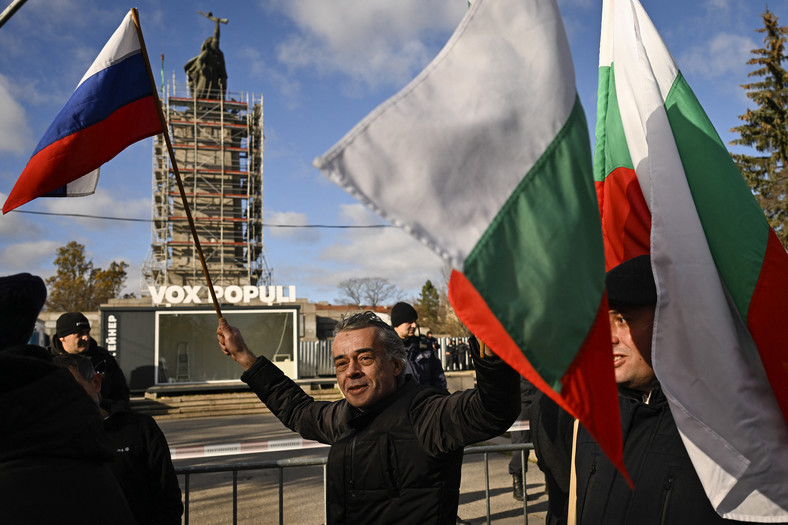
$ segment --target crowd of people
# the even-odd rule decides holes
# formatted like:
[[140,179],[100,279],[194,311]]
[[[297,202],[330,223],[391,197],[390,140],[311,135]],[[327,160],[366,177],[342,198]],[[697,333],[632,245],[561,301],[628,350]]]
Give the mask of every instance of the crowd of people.
[[[547,524],[729,524],[713,510],[685,448],[651,365],[651,342],[657,293],[648,255],[628,260],[607,273],[606,289],[610,306],[611,345],[622,422],[624,462],[634,484],[632,488],[583,427],[488,349],[483,353],[474,335],[465,342],[449,341],[446,350],[448,369],[461,369],[460,348],[465,345],[476,376],[476,387],[450,393],[440,357],[440,346],[431,333],[420,335],[416,308],[402,301],[393,307],[389,324],[370,311],[343,318],[335,328],[332,352],[338,385],[344,398],[336,402],[316,401],[266,357],[256,355],[238,330],[221,318],[217,331],[218,347],[244,369],[241,378],[283,424],[307,439],[328,444],[326,507],[329,523],[468,523],[457,515],[464,446],[504,434],[517,419],[530,421],[530,426],[510,434],[514,443],[533,441],[549,497]],[[80,312],[66,312],[57,321],[51,348],[27,344],[47,294],[43,280],[28,273],[0,277],[0,414],[0,514],[4,523],[180,523],[183,508],[181,494],[164,435],[151,417],[130,411],[126,378],[114,358],[91,337],[89,320]],[[515,455],[509,466],[515,498],[521,501],[528,462]],[[48,505],[31,504],[30,493],[46,493]],[[73,495],[90,494],[90,506]],[[253,341],[253,347],[263,347],[266,341]]]
[[129,390],[123,373],[114,358],[90,336],[90,323],[81,312],[68,312],[59,317],[50,349],[28,343],[40,311],[46,300],[47,290],[41,277],[23,273],[0,278],[0,412],[3,416],[0,425],[0,522],[12,524],[76,523],[97,525],[111,523],[118,525],[180,524],[183,510],[181,492],[164,435],[151,417],[129,410]]

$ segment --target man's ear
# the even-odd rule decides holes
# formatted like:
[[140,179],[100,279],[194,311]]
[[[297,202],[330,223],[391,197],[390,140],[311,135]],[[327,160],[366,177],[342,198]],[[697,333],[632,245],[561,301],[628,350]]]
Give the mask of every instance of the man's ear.
[[95,373],[91,382],[97,393],[100,393],[101,391],[103,376],[99,373]]
[[402,361],[397,359],[393,359],[394,367],[394,375],[397,376],[402,372],[403,368],[403,363]]

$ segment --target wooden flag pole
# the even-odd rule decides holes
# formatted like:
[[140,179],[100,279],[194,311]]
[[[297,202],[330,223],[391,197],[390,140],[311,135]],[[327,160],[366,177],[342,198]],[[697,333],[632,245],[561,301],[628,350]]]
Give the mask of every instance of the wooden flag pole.
[[184,208],[192,234],[204,274],[217,316],[221,320],[223,316],[213,286],[208,270],[185,192],[175,157],[174,152],[168,130],[167,122],[164,117],[160,99],[159,98],[149,61],[140,25],[137,9],[133,7],[131,10],[133,19],[140,42],[141,50],[143,54],[146,68],[153,91],[156,102],[156,106],[168,152]]

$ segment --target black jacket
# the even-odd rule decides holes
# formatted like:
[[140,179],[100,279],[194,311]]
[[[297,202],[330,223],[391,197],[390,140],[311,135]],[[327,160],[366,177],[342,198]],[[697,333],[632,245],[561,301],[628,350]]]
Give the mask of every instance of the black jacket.
[[7,349],[0,353],[0,521],[5,524],[66,523],[132,525],[134,521],[121,490],[106,463],[112,459],[112,450],[103,431],[97,407],[67,369],[58,367],[46,360],[23,355],[46,354],[42,348],[27,350],[23,348],[17,353]]
[[437,353],[432,344],[426,336],[416,335],[405,339],[403,343],[406,348],[410,370],[419,384],[447,389],[447,383],[442,365]]
[[329,524],[454,524],[456,520],[463,450],[465,446],[503,433],[519,414],[518,375],[499,359],[477,359],[477,388],[449,395],[444,389],[420,386],[409,376],[395,393],[365,412],[360,412],[343,400],[335,402],[316,402],[265,358],[261,358],[242,377],[276,416],[289,428],[309,439],[332,445],[328,458],[327,475],[327,498]]
[[[96,371],[102,374],[102,386],[100,396],[101,406],[109,412],[128,409],[130,393],[125,377],[116,360],[105,348],[98,346],[97,342],[91,336],[89,348],[83,354],[90,359]],[[57,337],[52,337],[52,351],[54,355],[66,353]]]
[[[619,388],[619,399],[624,445],[624,464],[635,486],[634,492],[582,425],[578,433],[576,460],[577,482],[577,509],[578,525],[594,525],[733,524],[738,522],[721,518],[711,506],[680,437],[665,396],[656,384],[647,404],[640,393]],[[571,456],[573,418],[545,396],[540,394],[535,410],[532,435],[539,466],[545,473],[550,501],[549,524],[565,524]]]
[[180,524],[183,508],[178,480],[172,463],[168,444],[164,435],[152,417],[131,411],[119,411],[111,414],[104,421],[104,428],[115,453],[115,458],[110,467],[119,482],[138,524]]

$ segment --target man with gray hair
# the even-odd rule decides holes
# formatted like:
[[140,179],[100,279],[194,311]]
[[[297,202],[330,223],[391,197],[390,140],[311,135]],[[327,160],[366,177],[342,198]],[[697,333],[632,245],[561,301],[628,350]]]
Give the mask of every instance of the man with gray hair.
[[476,340],[472,339],[473,356],[477,366],[477,388],[451,394],[440,388],[419,385],[412,377],[403,373],[407,358],[402,341],[393,328],[371,312],[364,312],[342,320],[335,329],[333,352],[337,381],[345,399],[334,402],[315,401],[265,357],[256,357],[248,348],[238,330],[221,318],[217,334],[221,349],[245,369],[242,379],[286,426],[307,438],[331,445],[327,468],[327,501],[328,523],[381,524],[417,523],[424,524],[456,524],[463,450],[465,446],[499,435],[506,431],[519,413],[519,375],[494,355],[480,357]]

